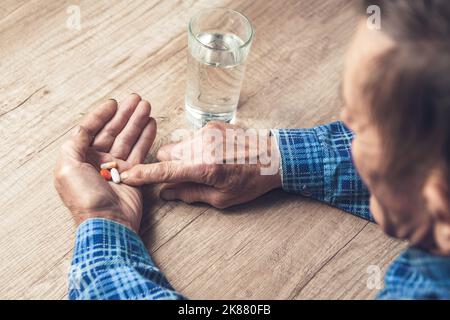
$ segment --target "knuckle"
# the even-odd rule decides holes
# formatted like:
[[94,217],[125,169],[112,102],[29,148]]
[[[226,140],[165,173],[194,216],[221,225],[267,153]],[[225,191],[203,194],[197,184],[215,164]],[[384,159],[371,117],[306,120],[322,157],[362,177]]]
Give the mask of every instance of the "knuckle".
[[147,100],[141,100],[141,105],[150,111],[151,105],[149,101]]
[[117,133],[113,126],[109,125],[107,125],[104,130],[103,132],[105,132],[102,134],[106,135],[106,136],[114,139],[117,134]]
[[70,152],[72,148],[72,144],[70,140],[68,140],[62,144],[61,149],[60,149],[62,154],[65,154]]
[[245,184],[245,180],[251,172],[246,172],[244,168],[244,167],[237,165],[233,165],[230,169],[229,174],[227,174],[226,178],[227,184],[226,182],[225,188],[230,190],[231,191],[236,188]]
[[204,164],[200,164],[197,169],[197,172],[199,172],[200,176],[203,179],[201,180],[206,180],[207,176],[208,178],[209,170],[209,165]]
[[196,200],[194,197],[192,192],[186,191],[185,192],[181,192],[180,197],[181,200],[186,203],[191,204],[197,201]]
[[141,180],[143,176],[143,172],[144,168],[143,169],[142,164],[136,164],[128,171],[130,178],[138,180]]
[[129,98],[134,97],[138,100],[140,100],[138,101],[142,100],[141,96],[137,93],[133,93],[129,95]]
[[64,165],[57,167],[54,172],[54,179],[57,183],[58,182],[62,181],[68,178],[71,174],[72,169],[68,166]]
[[209,170],[210,174],[214,176],[219,175],[222,171],[223,166],[220,164],[212,164],[210,165],[209,166]]
[[222,169],[222,165],[218,164],[202,164],[199,170],[201,174],[204,181],[209,184],[215,184],[215,183],[221,175]]
[[[156,128],[157,127],[157,123],[155,119],[152,117],[150,117],[149,124],[150,124]],[[151,104],[150,107],[151,109]]]
[[146,170],[147,172],[146,166],[142,164],[139,164],[135,166],[135,178],[139,180],[143,179],[146,175]]
[[118,142],[118,145],[122,148],[129,148],[129,146],[133,145],[134,141],[135,142],[133,137],[130,134],[126,133],[117,138]]
[[224,128],[224,126],[223,122],[217,121],[211,121],[203,128],[210,129],[220,129]]
[[228,200],[221,196],[214,196],[212,199],[210,204],[216,208],[220,209],[224,209],[228,207],[229,207],[229,205]]
[[174,175],[174,170],[170,162],[163,162],[161,172],[160,170],[159,175],[162,181],[169,181]]

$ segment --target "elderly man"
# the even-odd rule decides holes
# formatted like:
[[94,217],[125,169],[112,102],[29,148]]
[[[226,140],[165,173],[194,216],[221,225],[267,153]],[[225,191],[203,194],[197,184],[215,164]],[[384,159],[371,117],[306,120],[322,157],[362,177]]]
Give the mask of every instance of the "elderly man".
[[[159,163],[142,164],[156,135],[156,122],[149,116],[150,104],[133,94],[119,105],[113,100],[106,102],[88,115],[63,147],[55,173],[56,188],[78,224],[69,296],[73,299],[181,299],[152,261],[137,233],[142,215],[142,197],[138,187],[147,183],[167,183],[160,195],[167,200],[180,199],[189,203],[199,201],[221,208],[249,201],[275,188],[310,196],[366,219],[375,220],[389,235],[409,241],[411,246],[393,262],[386,275],[384,289],[379,293],[378,298],[450,299],[450,110],[450,3],[445,0],[389,0],[365,1],[364,8],[371,4],[378,4],[384,13],[382,32],[371,32],[361,23],[349,52],[342,93],[346,103],[342,113],[343,121],[310,129],[272,130],[270,135],[258,136],[257,146],[238,138],[241,133],[230,124],[212,123],[191,139],[161,148],[158,153]],[[227,158],[228,152],[216,152],[213,161],[192,161],[191,152],[201,139],[203,150],[240,149],[239,143],[244,144],[244,151]],[[97,173],[100,163],[116,161],[124,183],[116,184],[106,181]],[[275,164],[281,168],[269,174],[261,174],[263,168]],[[210,131],[221,134],[223,139],[203,139]],[[258,160],[269,154],[270,164],[250,160],[252,153]],[[226,131],[237,132],[228,142]]]

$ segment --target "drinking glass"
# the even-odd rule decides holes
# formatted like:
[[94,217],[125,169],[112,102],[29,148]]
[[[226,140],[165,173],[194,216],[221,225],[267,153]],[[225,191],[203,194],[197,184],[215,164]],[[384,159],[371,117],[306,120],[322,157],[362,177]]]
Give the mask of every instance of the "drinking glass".
[[229,122],[234,119],[236,112],[245,71],[245,63],[251,47],[254,32],[251,23],[247,17],[236,11],[223,8],[202,10],[191,18],[188,28],[188,39],[187,84],[185,99],[185,108],[188,120],[196,127],[201,127],[211,120]]

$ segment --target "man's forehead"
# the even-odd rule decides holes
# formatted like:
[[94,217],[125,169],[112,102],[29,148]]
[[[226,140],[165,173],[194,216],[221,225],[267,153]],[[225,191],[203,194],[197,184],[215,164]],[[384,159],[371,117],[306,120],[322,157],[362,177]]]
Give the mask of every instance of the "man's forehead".
[[365,22],[361,22],[358,27],[353,43],[351,53],[352,51],[352,58],[357,59],[358,61],[363,63],[373,59],[381,55],[388,50],[394,46],[395,46],[395,42],[387,35],[381,30],[372,30],[367,27]]

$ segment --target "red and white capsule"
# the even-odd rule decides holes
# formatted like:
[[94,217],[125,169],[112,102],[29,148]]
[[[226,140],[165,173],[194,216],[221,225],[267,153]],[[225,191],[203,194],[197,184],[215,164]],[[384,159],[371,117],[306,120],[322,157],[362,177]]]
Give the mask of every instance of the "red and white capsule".
[[113,168],[110,170],[112,181],[117,184],[121,183],[121,180],[119,172],[116,168]]
[[106,181],[110,181],[112,178],[110,171],[106,169],[102,169],[100,170],[100,174]]
[[113,161],[112,162],[102,163],[100,166],[101,169],[108,169],[117,168],[117,163]]

